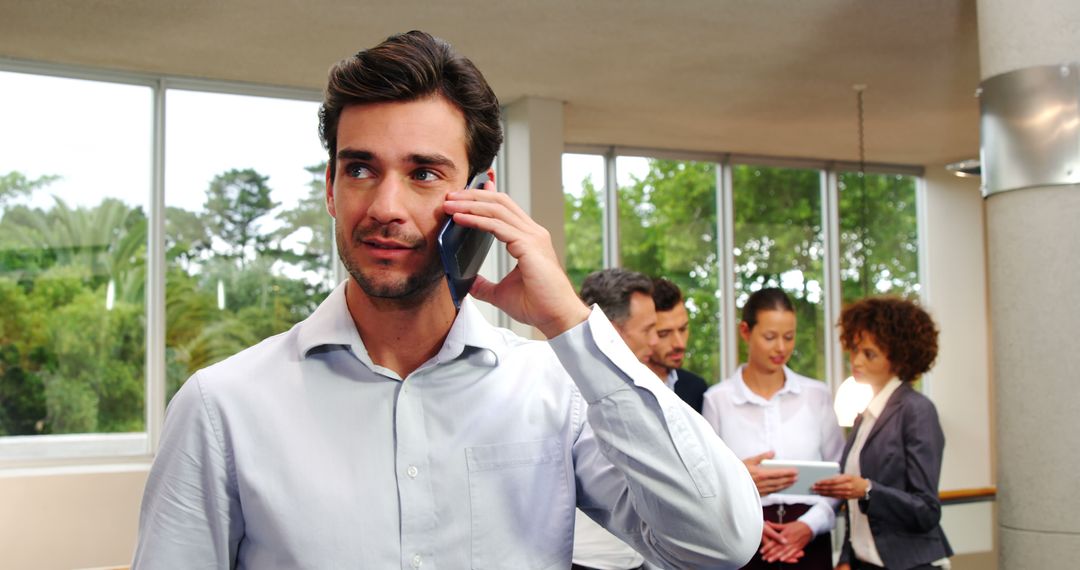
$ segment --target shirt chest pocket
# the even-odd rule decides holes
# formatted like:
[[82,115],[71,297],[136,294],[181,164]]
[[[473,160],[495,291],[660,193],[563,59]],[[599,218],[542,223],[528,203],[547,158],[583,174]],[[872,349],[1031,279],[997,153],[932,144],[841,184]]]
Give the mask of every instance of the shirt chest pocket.
[[541,569],[563,561],[568,562],[571,554],[574,510],[563,452],[556,438],[534,441],[509,443],[466,448],[471,514],[471,538],[472,568],[479,570],[510,568]]

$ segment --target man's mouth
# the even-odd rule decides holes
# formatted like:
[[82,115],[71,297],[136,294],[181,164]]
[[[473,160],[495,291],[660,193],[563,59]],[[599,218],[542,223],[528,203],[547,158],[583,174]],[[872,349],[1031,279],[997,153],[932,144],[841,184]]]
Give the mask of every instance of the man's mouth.
[[362,240],[362,243],[370,247],[377,249],[393,250],[402,249],[414,249],[416,245],[392,240],[376,239],[369,238]]

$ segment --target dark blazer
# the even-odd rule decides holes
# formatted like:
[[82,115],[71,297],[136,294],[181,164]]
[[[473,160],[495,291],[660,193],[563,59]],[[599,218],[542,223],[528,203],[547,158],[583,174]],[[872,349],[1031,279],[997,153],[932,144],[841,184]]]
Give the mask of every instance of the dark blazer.
[[686,403],[700,414],[702,411],[704,394],[708,387],[703,378],[691,372],[681,369],[676,369],[677,380],[674,387],[675,393]]
[[[953,554],[940,525],[941,507],[938,490],[944,445],[944,436],[933,403],[905,382],[891,396],[869,435],[860,454],[859,463],[862,477],[873,481],[869,501],[858,501],[859,509],[867,515],[874,542],[886,568],[900,570],[928,563]],[[840,464],[844,466],[862,419],[861,414],[856,422],[845,447]],[[849,529],[839,561],[850,561],[853,556]]]

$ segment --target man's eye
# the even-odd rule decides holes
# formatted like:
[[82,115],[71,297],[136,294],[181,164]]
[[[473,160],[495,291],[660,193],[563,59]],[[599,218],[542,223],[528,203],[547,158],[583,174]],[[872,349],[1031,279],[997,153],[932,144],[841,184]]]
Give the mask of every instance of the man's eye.
[[367,178],[371,176],[371,171],[365,166],[361,164],[350,164],[345,167],[346,175],[353,178]]
[[433,171],[425,169],[420,169],[422,170],[417,170],[414,174],[414,178],[419,181],[426,182],[434,181],[437,179],[437,175]]

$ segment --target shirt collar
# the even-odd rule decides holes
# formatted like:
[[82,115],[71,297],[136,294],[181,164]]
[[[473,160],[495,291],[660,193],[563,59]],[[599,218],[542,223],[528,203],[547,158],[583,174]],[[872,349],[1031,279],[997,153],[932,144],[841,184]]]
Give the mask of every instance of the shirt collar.
[[356,355],[366,355],[366,350],[348,310],[345,297],[345,282],[343,281],[323,301],[310,316],[298,325],[297,340],[298,357],[304,360],[312,349],[324,346],[340,346],[348,348]]
[[892,394],[901,386],[902,382],[897,378],[893,376],[882,389],[871,401],[865,411],[875,418],[879,417]]
[[[743,379],[742,372],[746,365],[739,366],[732,379],[736,382],[734,391],[733,402],[737,405],[749,403],[754,403],[760,405],[766,405],[768,401],[752,391],[745,383]],[[801,393],[801,387],[795,379],[795,373],[786,366],[783,367],[785,380],[784,385],[774,396],[775,397],[787,394],[797,395]]]
[[[313,349],[325,346],[340,346],[348,348],[362,361],[371,366],[370,358],[348,310],[345,295],[346,282],[341,282],[308,318],[298,325],[298,355],[303,360]],[[475,359],[479,363],[493,367],[498,364],[500,354],[507,345],[505,338],[500,331],[485,320],[471,297],[466,297],[436,358],[439,363],[449,362],[461,356],[467,347],[473,347],[489,352],[493,358]]]
[[665,382],[667,386],[673,388],[675,384],[678,379],[677,369],[673,368],[668,369],[667,377]]
[[468,346],[488,352],[493,357],[477,359],[482,363],[493,367],[497,366],[503,349],[507,346],[505,337],[499,329],[493,326],[483,317],[471,296],[466,296],[463,300],[457,316],[436,358],[440,364],[460,357]]

